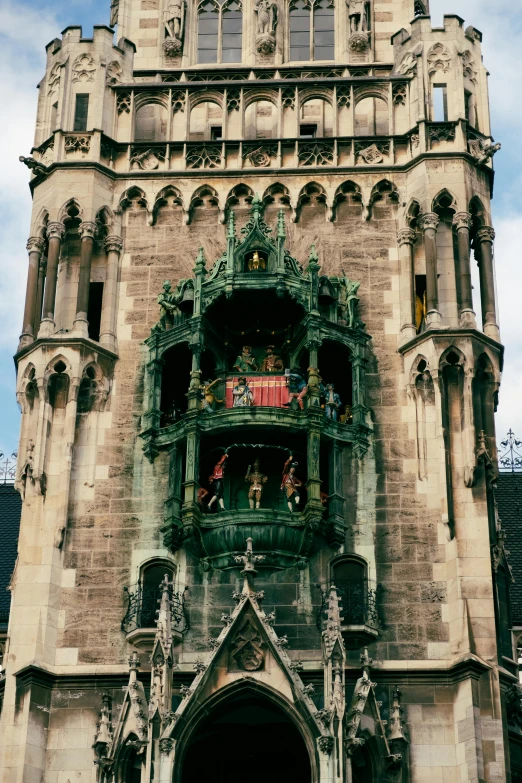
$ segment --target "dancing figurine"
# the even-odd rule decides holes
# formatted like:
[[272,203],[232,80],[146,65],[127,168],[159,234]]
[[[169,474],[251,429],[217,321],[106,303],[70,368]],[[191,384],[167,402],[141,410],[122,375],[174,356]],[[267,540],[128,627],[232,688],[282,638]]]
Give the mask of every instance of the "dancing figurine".
[[224,488],[223,483],[226,461],[229,455],[225,452],[215,466],[212,473],[208,479],[213,488],[213,496],[208,504],[208,509],[212,508],[213,505],[217,500],[220,510],[224,511],[225,509],[223,497],[223,492]]
[[291,405],[293,398],[297,399],[300,409],[304,410],[304,403],[303,401],[308,389],[307,384],[299,370],[295,370],[288,372],[286,376],[289,393],[289,398],[287,402],[282,405],[287,408]]
[[294,502],[297,507],[300,501],[299,488],[302,487],[302,483],[295,473],[298,463],[293,461],[293,455],[290,454],[284,465],[282,477],[281,490],[287,502],[288,508],[291,513],[293,511]]
[[245,377],[239,377],[237,384],[232,390],[233,400],[232,407],[252,407],[254,403],[254,399],[252,391],[249,386]]
[[335,392],[334,384],[326,384],[325,403],[325,411],[326,417],[334,421],[338,421],[339,413],[341,406],[341,400],[339,394]]
[[250,464],[244,481],[250,482],[250,487],[248,493],[249,504],[251,509],[260,509],[260,503],[263,490],[263,485],[267,483],[268,477],[260,472],[260,461],[257,457],[253,466],[253,470],[252,472]]
[[202,398],[201,403],[201,411],[207,413],[214,412],[216,403],[221,405],[225,400],[217,398],[212,389],[217,383],[222,382],[222,378],[218,378],[213,381],[209,380],[202,384],[201,389]]

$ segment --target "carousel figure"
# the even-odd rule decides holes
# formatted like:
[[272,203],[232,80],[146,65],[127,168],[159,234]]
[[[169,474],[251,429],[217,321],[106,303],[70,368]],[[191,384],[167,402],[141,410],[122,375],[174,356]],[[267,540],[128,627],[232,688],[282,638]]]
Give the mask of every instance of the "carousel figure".
[[295,473],[298,463],[293,461],[293,455],[290,454],[284,465],[282,477],[281,490],[285,498],[290,512],[293,512],[294,508],[294,503],[296,507],[300,501],[300,487],[302,487],[302,483]]
[[245,377],[239,377],[237,384],[232,390],[233,400],[232,407],[252,407],[254,403],[254,399],[252,391],[249,386]]
[[245,481],[250,483],[248,494],[249,505],[251,509],[260,509],[260,505],[264,484],[266,484],[268,477],[264,474],[260,472],[260,461],[257,457],[253,465],[253,471],[251,469],[252,466],[249,465],[247,473],[245,477]]
[[226,461],[229,455],[225,452],[215,466],[212,473],[209,477],[209,482],[211,485],[214,494],[208,504],[208,509],[212,508],[213,505],[217,500],[220,510],[224,511],[225,509],[223,497],[224,485],[223,487],[224,474],[226,466]]
[[274,353],[275,347],[274,345],[268,345],[266,348],[266,355],[262,362],[260,370],[263,372],[275,373],[284,371],[284,365],[281,357]]
[[254,358],[251,353],[252,349],[251,346],[245,345],[247,346],[243,346],[241,355],[238,356],[232,368],[240,372],[256,372],[258,368]]
[[213,381],[209,380],[202,384],[200,391],[202,396],[201,404],[200,408],[202,412],[211,413],[215,411],[216,404],[222,404],[224,400],[218,398],[212,390],[215,385],[223,381],[221,378],[218,378]]
[[334,421],[338,421],[340,411],[342,403],[339,394],[335,392],[334,384],[326,384],[325,403],[325,411],[326,417]]
[[282,405],[288,408],[291,404],[293,399],[297,399],[300,410],[304,410],[304,403],[303,401],[308,389],[307,384],[299,370],[294,370],[286,373],[288,392],[289,390],[289,398],[287,402]]

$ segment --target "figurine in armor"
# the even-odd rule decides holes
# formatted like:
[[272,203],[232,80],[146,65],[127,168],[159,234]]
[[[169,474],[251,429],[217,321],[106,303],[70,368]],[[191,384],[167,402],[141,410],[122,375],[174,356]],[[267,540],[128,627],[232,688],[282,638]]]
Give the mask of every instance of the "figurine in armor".
[[222,382],[221,377],[213,381],[209,380],[202,384],[201,389],[202,400],[201,401],[201,411],[207,413],[214,412],[216,404],[222,404],[224,400],[218,398],[212,390],[216,384]]
[[239,377],[237,384],[232,390],[233,400],[233,407],[253,407],[254,399],[252,391],[249,386],[245,377]]
[[342,277],[340,281],[339,296],[339,304],[343,320],[346,325],[351,328],[355,328],[356,319],[355,314],[356,307],[359,302],[359,298],[357,293],[360,286],[360,282],[351,281],[348,277]]
[[282,360],[279,356],[274,353],[275,345],[267,345],[266,348],[266,355],[262,363],[260,368],[261,372],[272,372],[270,373],[282,372],[284,369],[284,365]]
[[335,392],[334,384],[327,384],[325,398],[325,411],[326,417],[334,421],[338,421],[339,413],[341,406],[341,400],[339,394]]
[[213,492],[213,496],[208,504],[208,508],[210,509],[217,500],[220,510],[225,510],[223,496],[223,489],[224,491],[223,483],[226,461],[229,455],[225,452],[215,466],[212,473],[209,477],[209,482],[212,486]]
[[160,316],[159,323],[161,331],[165,330],[172,325],[174,315],[179,313],[176,302],[176,295],[171,289],[171,284],[169,281],[165,281],[162,286],[163,290],[158,296],[157,301],[160,307]]
[[249,504],[251,509],[260,509],[260,503],[264,484],[266,484],[268,477],[260,472],[260,463],[259,458],[256,458],[253,467],[253,471],[251,470],[251,466],[249,465],[247,473],[245,477],[245,481],[250,483],[250,487],[248,493]]
[[263,271],[266,267],[266,261],[260,256],[258,251],[256,250],[253,254],[252,258],[248,261],[248,267],[249,271]]
[[366,32],[367,28],[367,0],[347,0],[348,12],[350,24],[350,30],[351,34],[359,32]]
[[307,384],[299,370],[294,370],[287,373],[286,377],[289,394],[289,398],[287,402],[282,405],[288,408],[291,404],[293,399],[297,399],[300,409],[304,411],[304,403],[303,401],[308,389]]
[[290,454],[284,465],[282,477],[281,490],[287,502],[288,508],[290,512],[293,512],[294,502],[297,507],[300,501],[299,488],[302,487],[302,483],[295,473],[298,463],[293,461],[293,455]]
[[232,368],[240,372],[254,372],[258,370],[257,365],[253,356],[251,352],[252,351],[251,346],[243,346],[242,350],[242,354],[237,357],[235,362]]

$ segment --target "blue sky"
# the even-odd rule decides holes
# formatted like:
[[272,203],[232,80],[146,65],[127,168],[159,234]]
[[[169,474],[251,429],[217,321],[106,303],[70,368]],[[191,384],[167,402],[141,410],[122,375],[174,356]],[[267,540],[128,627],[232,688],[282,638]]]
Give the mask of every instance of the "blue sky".
[[[37,96],[36,86],[44,71],[44,46],[67,26],[82,24],[84,36],[90,36],[93,24],[108,24],[110,0],[0,0],[0,104],[5,112],[0,132],[0,162],[3,182],[0,191],[0,435],[0,451],[10,452],[18,446],[19,412],[15,397],[15,376],[12,356],[15,351],[21,326],[27,267],[25,245],[29,232],[31,202],[28,187],[28,170],[18,162],[18,155],[28,155],[32,145]],[[510,428],[522,437],[522,330],[519,315],[522,310],[522,268],[519,247],[522,241],[522,159],[519,140],[522,99],[522,7],[517,0],[431,0],[432,24],[441,25],[443,14],[457,14],[484,33],[484,61],[490,72],[490,98],[494,138],[502,143],[502,150],[495,157],[495,196],[493,205],[496,234],[496,262],[501,332],[507,350],[496,430],[500,437]]]

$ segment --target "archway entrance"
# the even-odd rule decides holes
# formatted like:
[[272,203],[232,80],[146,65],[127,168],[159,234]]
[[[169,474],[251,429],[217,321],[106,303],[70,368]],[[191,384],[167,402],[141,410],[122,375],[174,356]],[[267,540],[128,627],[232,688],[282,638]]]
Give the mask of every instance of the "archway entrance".
[[216,710],[206,719],[202,721],[193,733],[186,751],[181,777],[181,783],[199,783],[210,780],[214,783],[229,783],[230,779],[246,777],[250,783],[311,783],[311,772],[309,756],[303,739],[295,725],[282,711],[267,700],[245,696],[229,702]]

